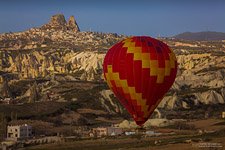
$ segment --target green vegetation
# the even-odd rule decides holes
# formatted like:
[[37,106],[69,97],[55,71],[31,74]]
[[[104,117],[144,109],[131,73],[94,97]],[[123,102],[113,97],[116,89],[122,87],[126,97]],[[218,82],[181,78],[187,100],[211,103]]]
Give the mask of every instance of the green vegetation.
[[195,126],[191,124],[187,124],[186,122],[175,122],[174,124],[166,127],[164,128],[168,128],[182,130],[194,130],[197,128]]
[[10,118],[12,112],[17,114],[18,119],[24,119],[39,118],[47,116],[56,114],[62,111],[69,103],[48,102],[42,102],[40,103],[29,103],[21,105],[0,105],[0,113],[4,113],[5,115],[5,117]]

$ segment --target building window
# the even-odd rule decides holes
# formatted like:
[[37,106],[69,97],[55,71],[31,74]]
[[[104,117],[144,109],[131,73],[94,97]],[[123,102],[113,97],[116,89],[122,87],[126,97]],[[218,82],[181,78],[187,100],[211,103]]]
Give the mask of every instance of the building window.
[[17,129],[14,130],[17,132]]
[[16,137],[19,135],[15,134],[15,138]]

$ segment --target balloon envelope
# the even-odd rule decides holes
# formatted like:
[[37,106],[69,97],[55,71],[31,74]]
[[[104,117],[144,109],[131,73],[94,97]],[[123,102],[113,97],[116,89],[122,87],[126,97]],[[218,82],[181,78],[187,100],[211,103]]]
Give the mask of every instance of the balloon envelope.
[[165,94],[170,88],[175,80],[177,69],[177,63],[176,58],[174,54],[170,48],[164,43],[156,39],[150,37],[142,36],[136,36],[125,39],[111,47],[108,51],[105,57],[103,65],[104,75],[108,85],[114,93],[121,103],[127,110],[131,115],[135,121],[139,125],[143,125],[153,112]]

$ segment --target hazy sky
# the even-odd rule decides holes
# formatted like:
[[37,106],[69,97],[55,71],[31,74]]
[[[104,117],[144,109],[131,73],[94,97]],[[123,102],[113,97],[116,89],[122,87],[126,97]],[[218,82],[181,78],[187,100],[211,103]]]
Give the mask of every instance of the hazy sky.
[[182,32],[189,31],[193,32],[210,30],[211,31],[216,31],[225,32],[225,1],[221,0],[134,0],[59,0],[0,0],[0,33],[12,31],[22,31],[32,27],[37,27],[47,23],[52,15],[59,13],[63,13],[67,20],[70,15],[74,15],[82,31],[93,30],[91,31],[110,32],[129,35],[147,35],[155,37],[159,35],[164,36],[171,36]]

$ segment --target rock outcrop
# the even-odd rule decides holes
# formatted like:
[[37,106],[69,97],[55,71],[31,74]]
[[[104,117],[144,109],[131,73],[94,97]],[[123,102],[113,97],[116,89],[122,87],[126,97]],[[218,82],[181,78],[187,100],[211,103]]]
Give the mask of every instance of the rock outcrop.
[[49,24],[50,25],[54,27],[55,25],[55,27],[60,26],[65,26],[66,25],[66,21],[64,15],[63,14],[60,14],[52,16],[50,21]]
[[80,30],[78,25],[74,17],[75,16],[71,16],[68,21],[67,25],[69,30],[73,30],[75,32],[79,32]]
[[63,14],[58,14],[53,16],[52,16],[49,23],[42,26],[41,29],[46,29],[51,30],[49,29],[62,30],[68,30],[76,32],[79,32],[80,30],[78,24],[77,24],[75,19],[74,16],[71,16],[68,21],[68,23],[67,23],[65,18]]
[[200,93],[196,93],[195,95],[199,102],[203,104],[224,104],[225,102],[225,96],[224,98],[222,93],[215,92],[217,91],[215,91],[211,90],[206,92]]

